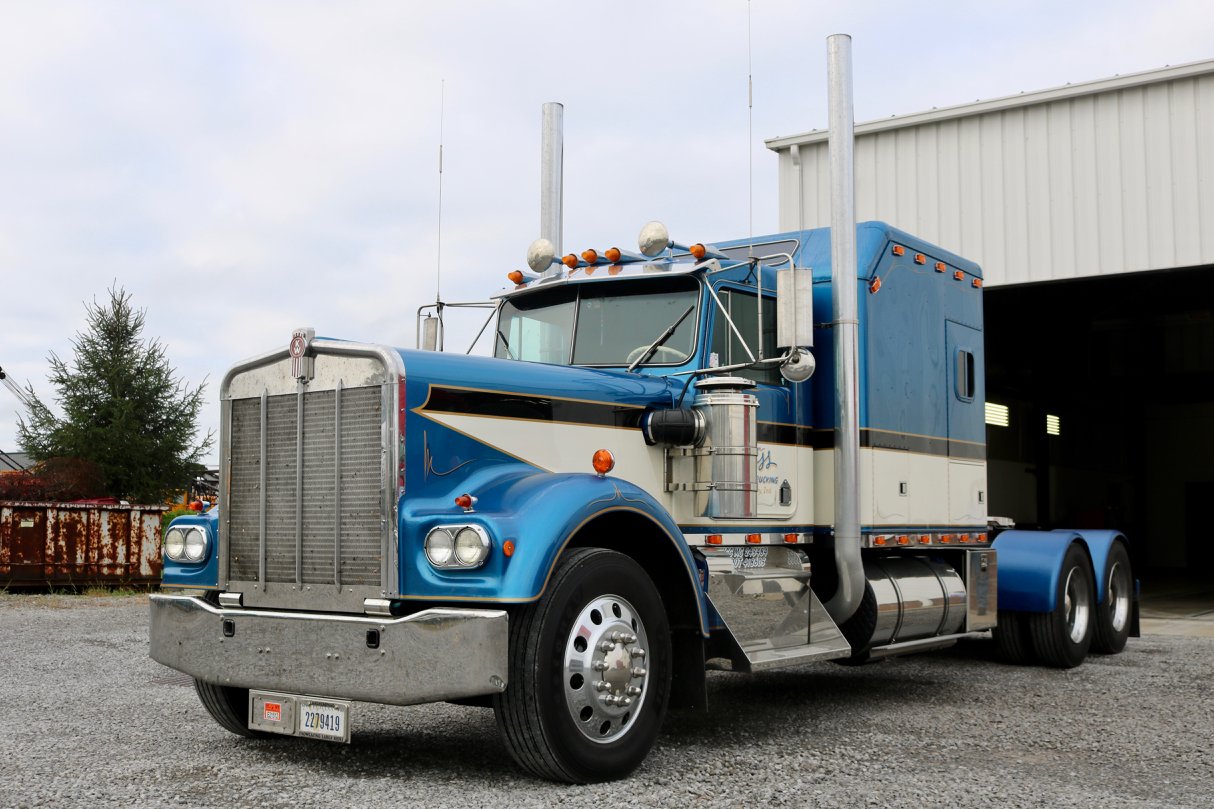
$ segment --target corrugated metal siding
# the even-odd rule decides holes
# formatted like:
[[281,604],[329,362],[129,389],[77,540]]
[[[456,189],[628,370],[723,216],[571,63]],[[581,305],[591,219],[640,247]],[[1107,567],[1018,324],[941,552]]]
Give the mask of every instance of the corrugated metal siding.
[[[1084,94],[1082,86],[1041,93],[1047,100],[956,107],[953,117],[933,116],[901,127],[889,121],[857,126],[855,175],[858,219],[882,219],[982,264],[989,285],[1034,282],[1127,272],[1214,264],[1214,63],[1202,72],[1189,65],[1182,76],[1162,69],[1155,80],[1119,87],[1115,80],[1093,83],[1103,88]],[[829,225],[827,145],[822,132],[799,137],[800,182],[791,138],[771,144],[779,152],[780,229]]]

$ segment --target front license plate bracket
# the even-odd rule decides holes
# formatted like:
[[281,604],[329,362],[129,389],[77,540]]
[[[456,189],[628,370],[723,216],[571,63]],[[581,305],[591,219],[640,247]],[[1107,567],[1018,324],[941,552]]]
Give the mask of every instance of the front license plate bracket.
[[248,728],[255,730],[343,743],[350,743],[349,701],[320,697],[313,697],[275,692],[250,690]]

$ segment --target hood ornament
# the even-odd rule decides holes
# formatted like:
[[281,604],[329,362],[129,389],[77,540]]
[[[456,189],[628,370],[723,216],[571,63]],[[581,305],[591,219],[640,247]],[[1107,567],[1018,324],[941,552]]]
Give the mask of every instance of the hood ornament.
[[292,377],[304,383],[313,378],[315,371],[314,365],[315,358],[311,351],[312,345],[315,335],[315,329],[308,327],[293,330],[288,349],[291,360],[291,371]]

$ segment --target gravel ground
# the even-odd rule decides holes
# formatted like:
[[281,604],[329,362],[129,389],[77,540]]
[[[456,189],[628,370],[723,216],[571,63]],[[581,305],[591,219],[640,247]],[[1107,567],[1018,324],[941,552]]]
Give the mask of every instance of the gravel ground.
[[1123,655],[1094,658],[1071,672],[1006,666],[991,660],[990,642],[976,641],[950,651],[850,668],[821,664],[761,675],[711,674],[709,714],[671,713],[648,761],[627,781],[609,785],[567,786],[535,781],[518,773],[499,742],[490,710],[443,705],[403,708],[358,704],[352,708],[353,742],[350,746],[296,739],[250,741],[229,734],[210,721],[185,679],[147,657],[147,599],[143,596],[6,596],[0,596],[3,729],[0,733],[0,806],[177,805],[250,807],[379,806],[473,807],[478,806],[687,806],[1077,806],[1208,807],[1214,804],[1214,695],[1207,682],[1214,665],[1214,639],[1158,636],[1133,639]]

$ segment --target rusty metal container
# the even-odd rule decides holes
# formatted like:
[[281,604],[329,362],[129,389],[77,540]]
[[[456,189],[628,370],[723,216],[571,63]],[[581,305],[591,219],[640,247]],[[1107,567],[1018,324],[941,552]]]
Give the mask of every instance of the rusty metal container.
[[162,568],[161,517],[168,507],[160,505],[117,505],[84,503],[20,502],[0,502],[0,587],[34,587],[50,585],[111,584],[149,584],[159,581]]

